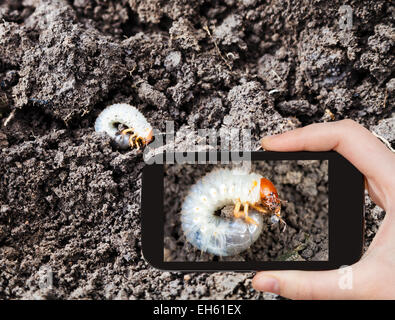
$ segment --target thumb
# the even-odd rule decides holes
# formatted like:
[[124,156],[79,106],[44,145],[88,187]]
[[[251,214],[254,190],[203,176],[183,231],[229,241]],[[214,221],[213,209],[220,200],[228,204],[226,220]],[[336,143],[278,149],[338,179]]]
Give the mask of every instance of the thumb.
[[345,299],[356,298],[356,293],[353,287],[353,268],[349,266],[338,270],[324,271],[267,271],[257,273],[252,282],[254,288],[259,291],[271,292],[287,298],[294,299]]

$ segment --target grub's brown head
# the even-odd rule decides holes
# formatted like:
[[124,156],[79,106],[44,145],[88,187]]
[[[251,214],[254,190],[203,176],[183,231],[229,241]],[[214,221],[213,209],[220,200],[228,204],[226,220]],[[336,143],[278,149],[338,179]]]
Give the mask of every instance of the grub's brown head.
[[261,178],[260,183],[260,199],[263,206],[267,209],[274,213],[276,213],[280,212],[281,208],[281,202],[278,195],[277,191],[275,187],[271,181],[265,178]]

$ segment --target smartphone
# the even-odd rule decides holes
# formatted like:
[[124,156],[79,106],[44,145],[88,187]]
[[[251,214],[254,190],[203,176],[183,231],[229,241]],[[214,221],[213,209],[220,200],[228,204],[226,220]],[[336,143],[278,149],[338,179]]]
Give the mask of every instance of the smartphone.
[[256,151],[240,160],[239,154],[230,152],[186,153],[160,154],[143,168],[141,210],[142,244],[144,258],[155,268],[171,271],[242,271],[288,269],[311,270],[327,270],[353,264],[362,256],[364,220],[364,177],[348,160],[335,152],[276,152]]

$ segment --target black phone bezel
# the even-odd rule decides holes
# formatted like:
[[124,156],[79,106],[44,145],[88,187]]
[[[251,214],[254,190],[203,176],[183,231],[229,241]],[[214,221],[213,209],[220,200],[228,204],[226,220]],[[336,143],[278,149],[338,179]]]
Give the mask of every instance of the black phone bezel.
[[[329,218],[329,259],[325,261],[226,261],[192,262],[188,261],[178,262],[165,262],[163,258],[164,248],[164,228],[165,216],[163,210],[164,178],[164,165],[155,163],[147,165],[143,168],[142,185],[141,210],[142,242],[143,257],[155,268],[168,271],[191,271],[198,272],[231,271],[284,270],[288,269],[299,270],[325,270],[338,268],[344,265],[350,265],[358,261],[362,255],[364,224],[364,177],[351,163],[335,151],[323,152],[277,152],[257,151],[251,153],[251,161],[268,160],[329,160],[328,166]],[[220,152],[194,153],[195,161],[204,157],[208,160],[214,157],[219,161],[224,154]],[[163,155],[157,155],[158,159],[166,159]],[[231,160],[233,155],[229,152]]]

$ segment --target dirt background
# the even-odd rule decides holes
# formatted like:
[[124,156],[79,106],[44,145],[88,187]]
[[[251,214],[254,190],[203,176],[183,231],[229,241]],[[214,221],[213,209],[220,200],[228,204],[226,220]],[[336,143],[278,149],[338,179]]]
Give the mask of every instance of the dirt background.
[[[105,106],[119,102],[129,103],[141,110],[154,127],[163,131],[165,120],[174,120],[177,132],[191,127],[220,129],[228,127],[251,128],[255,145],[262,136],[317,122],[352,118],[381,135],[395,145],[394,103],[394,30],[393,26],[394,6],[388,1],[286,1],[228,0],[215,1],[113,0],[17,0],[0,2],[0,298],[121,299],[278,299],[275,295],[258,293],[251,288],[252,273],[187,274],[162,272],[152,269],[142,257],[139,224],[142,154],[135,150],[121,152],[113,148],[105,135],[93,131],[94,120]],[[378,228],[384,213],[367,198],[366,246],[370,242]],[[354,12],[352,30],[339,29],[339,8],[349,4]],[[190,145],[189,139],[178,137],[175,143],[183,150]],[[43,274],[51,275],[52,283],[43,283]]]
[[[269,261],[278,260],[283,261],[328,260],[328,161],[312,160],[314,161],[268,161],[252,162],[251,171],[260,174],[269,179],[274,183],[281,199],[285,201],[282,205],[281,215],[288,225],[283,232],[284,224],[274,225],[270,223],[270,216],[265,217],[262,233],[249,249],[237,255],[229,257],[220,257],[201,252],[187,242],[183,234],[180,221],[180,214],[183,201],[188,193],[191,186],[206,174],[216,168],[223,167],[232,168],[232,165],[166,165],[164,179],[164,210],[165,214],[164,245],[164,261]],[[222,213],[223,218],[229,218],[229,211],[226,206]]]

